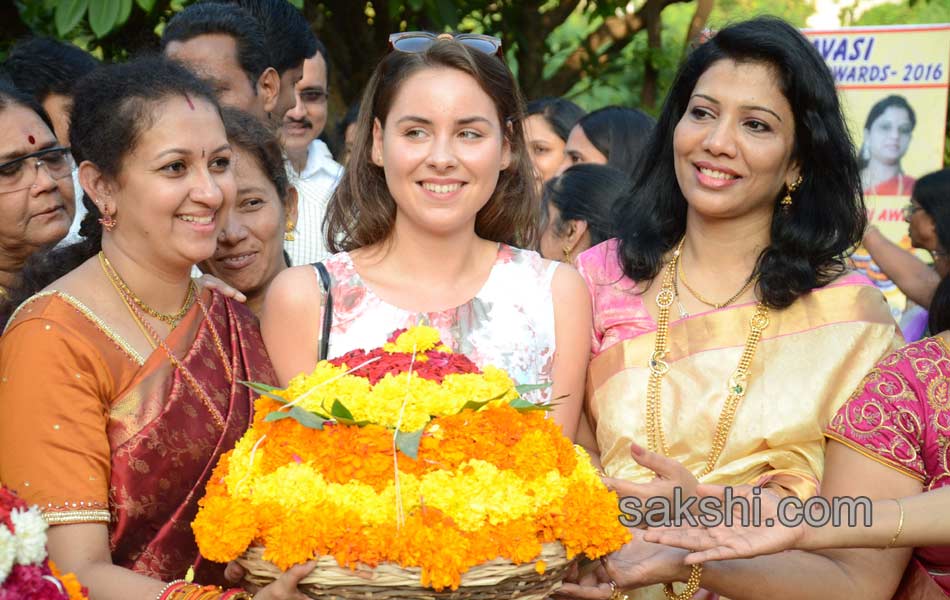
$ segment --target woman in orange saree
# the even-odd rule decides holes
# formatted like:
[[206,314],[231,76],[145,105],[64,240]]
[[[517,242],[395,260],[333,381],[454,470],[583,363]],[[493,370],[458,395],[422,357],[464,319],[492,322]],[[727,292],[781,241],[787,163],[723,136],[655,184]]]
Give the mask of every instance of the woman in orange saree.
[[[251,397],[241,380],[275,381],[254,316],[243,306],[214,292],[199,292],[190,275],[194,265],[213,255],[226,211],[234,204],[237,191],[231,164],[232,153],[213,92],[183,67],[157,57],[102,67],[78,83],[72,115],[71,140],[88,211],[80,232],[87,240],[56,252],[24,274],[23,281],[47,287],[27,300],[13,316],[0,343],[0,479],[28,502],[39,504],[48,524],[49,558],[79,578],[95,600],[211,598],[249,598],[242,590],[223,590],[213,585],[223,580],[223,568],[200,558],[190,525],[217,461],[247,429],[251,418]],[[295,584],[310,569],[301,565],[259,592],[257,600],[301,598]],[[200,584],[182,580],[194,566]]]
[[[7,328],[0,347],[0,478],[29,502],[39,505],[48,524],[107,523],[113,563],[160,580],[176,579],[193,566],[200,581],[220,583],[221,571],[201,560],[190,526],[213,468],[222,453],[230,450],[251,424],[251,401],[249,390],[238,382],[275,380],[254,317],[242,306],[218,293],[205,292],[163,342],[185,367],[177,370],[162,350],[143,357],[80,300],[61,292],[45,292],[34,297],[21,307]],[[190,373],[200,384],[195,389],[183,373]],[[210,408],[222,417],[223,429]]]

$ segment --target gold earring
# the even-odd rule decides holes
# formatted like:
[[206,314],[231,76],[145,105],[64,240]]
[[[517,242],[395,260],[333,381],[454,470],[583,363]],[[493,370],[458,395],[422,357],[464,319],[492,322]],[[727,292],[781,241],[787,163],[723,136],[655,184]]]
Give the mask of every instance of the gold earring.
[[284,240],[288,242],[291,242],[295,241],[295,236],[293,232],[294,230],[294,224],[289,218],[286,223],[286,227],[285,231]]
[[799,187],[802,182],[802,177],[800,176],[791,184],[786,184],[786,193],[785,197],[781,201],[781,205],[784,210],[789,210],[793,204],[793,200],[791,194]]
[[571,263],[572,261],[571,252],[573,251],[573,247],[565,245],[562,250],[564,257],[564,262]]

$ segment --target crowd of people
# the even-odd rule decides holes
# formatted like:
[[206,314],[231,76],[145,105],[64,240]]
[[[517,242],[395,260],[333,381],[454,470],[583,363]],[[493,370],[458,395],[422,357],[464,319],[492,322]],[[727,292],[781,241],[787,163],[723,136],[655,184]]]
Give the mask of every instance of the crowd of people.
[[[896,95],[871,109],[860,149],[850,139],[831,73],[803,34],[779,18],[761,17],[726,27],[687,54],[656,119],[637,109],[611,106],[588,113],[566,98],[524,99],[497,37],[472,34],[393,33],[364,91],[333,132],[326,132],[331,53],[287,0],[219,0],[190,5],[167,22],[158,53],[104,66],[76,46],[37,37],[14,46],[0,76],[0,295],[0,481],[40,508],[49,526],[49,554],[61,570],[75,572],[94,599],[247,598],[241,570],[202,559],[190,527],[213,467],[251,425],[253,396],[240,380],[282,385],[323,359],[382,345],[391,331],[422,322],[437,328],[451,350],[506,370],[519,382],[551,381],[531,399],[557,403],[550,417],[586,452],[619,496],[641,499],[762,493],[768,512],[784,497],[868,497],[874,500],[874,524],[863,528],[663,527],[643,532],[597,566],[570,574],[557,598],[933,598],[950,596],[950,523],[944,516],[950,413],[950,169],[912,180],[899,165],[916,116]],[[847,257],[862,242],[882,269],[928,313],[918,332],[905,338],[876,286],[852,269]],[[863,194],[914,192],[905,214],[914,246],[931,253],[933,266],[900,249],[867,223]],[[303,598],[295,586],[314,566],[308,562],[252,594],[258,600]]]

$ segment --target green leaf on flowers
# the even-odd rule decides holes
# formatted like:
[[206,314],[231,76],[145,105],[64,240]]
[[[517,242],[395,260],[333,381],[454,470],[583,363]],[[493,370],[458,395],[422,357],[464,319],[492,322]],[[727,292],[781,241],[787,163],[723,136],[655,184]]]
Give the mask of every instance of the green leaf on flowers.
[[521,398],[517,398],[509,403],[510,406],[520,412],[541,411],[548,412],[553,410],[553,406],[549,404],[535,404]]
[[299,406],[295,406],[290,409],[289,416],[295,420],[303,426],[313,429],[322,430],[324,425],[327,421],[314,413],[301,408]]
[[267,422],[272,422],[281,420],[286,419],[291,417],[290,413],[285,411],[274,411],[265,416],[264,421]]
[[349,410],[338,400],[334,400],[330,413],[331,417],[340,424],[357,426],[361,427],[367,425],[371,421],[357,421]]
[[466,410],[478,411],[480,409],[490,402],[499,398],[495,398],[483,401],[469,401],[465,403],[459,411],[460,413]]
[[413,432],[405,432],[398,430],[396,432],[396,445],[399,451],[413,459],[417,459],[419,447],[424,428]]
[[283,391],[283,389],[265,384],[256,382],[243,381],[239,380],[240,384],[244,385],[262,396],[265,396],[282,404],[286,404],[288,400],[273,393],[275,391]]
[[548,382],[549,383],[537,384],[529,384],[517,385],[515,388],[516,392],[521,396],[532,391],[541,390],[551,387],[552,383]]

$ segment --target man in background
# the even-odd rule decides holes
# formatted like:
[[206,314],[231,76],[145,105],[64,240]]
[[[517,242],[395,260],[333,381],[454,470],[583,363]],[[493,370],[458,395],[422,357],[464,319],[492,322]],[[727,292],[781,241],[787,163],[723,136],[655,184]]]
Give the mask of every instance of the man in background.
[[328,256],[323,234],[322,225],[328,202],[342,174],[342,166],[334,161],[328,147],[319,137],[325,129],[328,113],[327,109],[329,66],[328,52],[323,44],[317,40],[317,50],[313,56],[304,61],[302,78],[296,85],[296,105],[284,115],[281,137],[289,162],[289,172],[291,181],[298,191],[298,217],[295,230],[289,234],[284,246],[293,265],[308,264],[322,260]]
[[243,110],[264,121],[273,120],[273,113],[279,109],[280,87],[280,74],[274,66],[268,51],[263,27],[248,13],[231,5],[217,2],[209,2],[192,5],[176,15],[164,30],[162,40],[162,50],[165,55],[182,63],[209,84],[222,104]]

